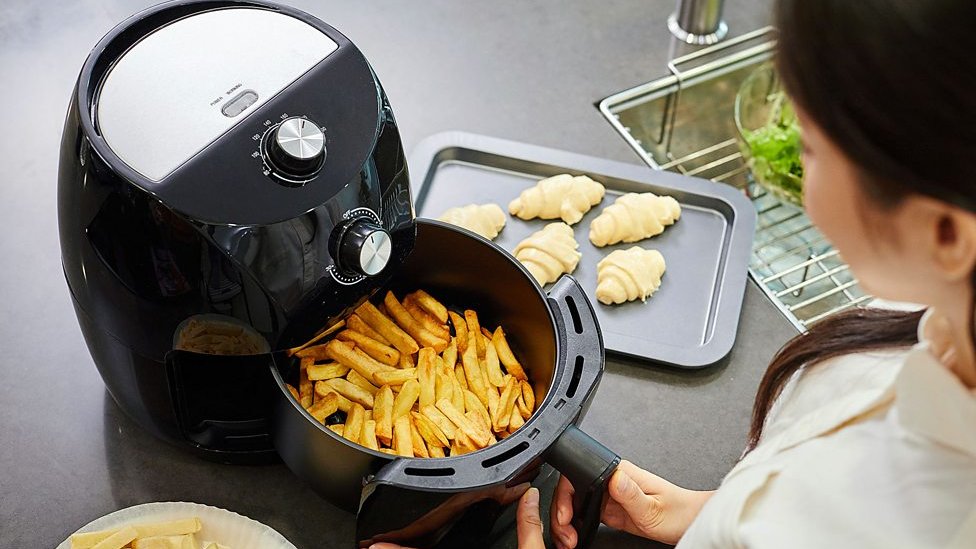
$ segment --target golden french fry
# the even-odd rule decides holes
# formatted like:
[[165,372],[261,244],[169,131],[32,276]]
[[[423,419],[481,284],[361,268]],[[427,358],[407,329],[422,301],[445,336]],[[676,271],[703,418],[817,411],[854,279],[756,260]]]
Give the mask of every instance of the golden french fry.
[[344,429],[344,425],[342,424],[337,424],[333,425],[327,425],[327,427],[339,436],[343,436]]
[[130,526],[116,531],[106,538],[94,545],[91,549],[120,549],[128,545],[137,538],[138,533],[134,527]]
[[525,381],[528,379],[524,370],[513,354],[506,339],[503,329],[499,326],[495,331],[492,337],[492,341],[497,352],[499,359],[506,369],[508,373],[512,375],[520,381]]
[[491,340],[492,336],[492,332],[483,326],[481,326],[481,333],[489,340]]
[[484,338],[482,335],[482,339],[485,341],[486,351],[484,365],[487,375],[490,384],[497,388],[503,387],[505,383],[504,381],[496,348],[489,338]]
[[420,308],[418,304],[411,300],[409,296],[404,299],[403,304],[404,309],[425,329],[438,338],[444,340],[449,340],[451,336],[447,325],[439,323],[432,315]]
[[308,377],[307,370],[310,365],[314,364],[314,359],[310,358],[302,358],[300,362],[300,374],[299,385],[300,403],[306,409],[314,403],[312,391],[313,391],[313,386],[312,382]]
[[465,391],[465,412],[475,412],[484,418],[484,423],[488,425],[490,430],[491,420],[488,412],[484,405],[481,402],[479,398],[470,391]]
[[295,355],[303,359],[311,359],[313,362],[317,360],[323,360],[327,358],[325,351],[325,344],[312,346],[295,353]]
[[486,423],[486,418],[476,411],[466,412],[465,416],[472,424],[476,426],[489,443],[486,445],[490,445],[492,440],[494,440],[494,436],[492,434],[490,424]]
[[[451,376],[452,387],[451,402],[460,410],[464,410],[464,392],[466,389],[462,386],[458,376],[453,375]],[[463,380],[463,370],[460,380]]]
[[[136,531],[137,538],[191,534],[200,531],[202,524],[199,518],[193,517],[162,522],[132,525]],[[71,549],[89,549],[116,533],[121,529],[111,529],[92,532],[74,534],[70,536]]]
[[362,433],[360,439],[362,445],[373,450],[379,450],[379,445],[377,439],[375,430],[376,426],[376,421],[368,418],[364,423]]
[[453,369],[456,364],[457,364],[458,350],[456,338],[451,337],[448,346],[443,352],[441,356],[445,364],[449,367]]
[[453,376],[449,376],[441,372],[435,373],[435,397],[434,401],[446,398],[452,401],[453,393],[454,381],[452,380]]
[[400,359],[397,365],[398,368],[403,369],[414,368],[416,365],[412,356],[405,353],[400,353]]
[[351,349],[342,342],[335,340],[331,340],[327,345],[327,352],[332,359],[349,368],[356,371],[362,376],[367,379],[372,379],[373,373],[393,368],[392,367],[384,365],[376,361],[358,349]]
[[462,389],[468,389],[468,386],[466,378],[465,371],[462,365],[457,365],[454,371],[455,377]]
[[354,402],[347,415],[343,430],[343,437],[350,441],[357,444],[360,442],[359,437],[362,431],[365,418],[365,409],[358,403]]
[[431,446],[427,449],[429,449],[430,457],[433,458],[440,458],[447,457],[445,453],[444,448],[437,446]]
[[[468,309],[464,311],[464,315],[468,330],[468,334],[473,334],[476,336],[480,336],[480,322],[476,311]],[[475,344],[477,348],[477,356],[480,360],[485,357],[485,348],[484,341],[479,337],[475,337]]]
[[477,331],[472,331],[469,326],[469,340],[468,347],[462,355],[462,362],[468,387],[486,407],[487,405],[487,385],[485,382],[485,377],[477,355],[475,340],[480,338]]
[[469,420],[464,415],[461,411],[454,407],[452,403],[445,399],[436,402],[436,407],[456,425],[458,429],[469,437],[479,449],[488,445],[488,440],[490,436],[479,429]]
[[432,315],[442,324],[447,322],[448,318],[448,310],[444,305],[422,289],[417,289],[412,295],[419,306]]
[[513,409],[509,423],[509,431],[513,433],[524,425],[524,420],[517,407]]
[[398,364],[400,353],[396,349],[368,336],[352,330],[347,329],[336,335],[337,339],[354,342],[358,348],[362,349],[366,354],[380,363],[392,366]]
[[347,320],[348,328],[365,335],[383,344],[383,345],[392,346],[391,342],[365,322],[359,315],[354,313]]
[[347,413],[352,405],[352,401],[336,391],[331,385],[327,384],[327,381],[319,381],[315,383],[315,394],[320,398],[326,398],[329,393],[336,394],[338,402],[338,409]]
[[[369,421],[374,419],[373,416],[373,410],[371,409],[367,409],[365,413],[365,421]],[[374,405],[375,403],[375,395],[374,397]]]
[[449,442],[448,438],[433,420],[418,412],[412,412],[412,418],[419,432],[427,443],[429,451],[435,447],[445,447],[449,446]]
[[383,447],[379,448],[379,451],[390,455],[398,455],[396,451],[391,448],[388,448]]
[[421,389],[418,381],[414,380],[407,380],[402,386],[394,401],[393,412],[394,421],[402,416],[407,415],[411,410],[419,397]]
[[336,362],[331,362],[323,364],[313,364],[307,367],[308,378],[313,381],[318,381],[345,376],[350,370],[350,368]]
[[531,416],[531,412],[525,404],[523,395],[520,389],[516,391],[518,394],[516,400],[516,408],[518,409],[519,413],[523,420],[527,419]]
[[342,378],[335,378],[317,383],[323,383],[331,387],[338,393],[354,403],[357,403],[364,407],[368,407],[372,408],[374,405],[374,397],[370,392]]
[[138,537],[130,544],[131,549],[199,549],[194,534],[186,534],[175,536],[160,536]]
[[399,326],[420,344],[426,347],[433,347],[440,350],[446,348],[447,342],[439,338],[424,328],[403,306],[392,292],[388,291],[384,298],[384,304],[387,310]]
[[434,406],[429,406],[421,408],[420,413],[433,422],[449,440],[455,438],[456,427],[443,413]]
[[363,320],[386,339],[398,350],[402,353],[411,355],[420,350],[417,341],[367,300],[355,311]]
[[409,457],[414,457],[413,444],[413,440],[410,417],[407,414],[396,418],[393,429],[394,441],[394,448],[398,456]]
[[381,385],[399,386],[407,381],[417,379],[417,368],[405,368],[378,372],[374,373],[373,378],[374,383]]
[[417,380],[420,385],[419,406],[433,405],[436,401],[435,370],[435,363],[436,353],[433,348],[425,347],[419,350],[417,372]]
[[514,377],[509,375],[506,380],[506,384],[502,391],[499,400],[499,407],[497,415],[493,419],[493,430],[497,432],[503,431],[508,429],[512,412],[515,407],[519,383]]
[[429,458],[430,456],[425,442],[416,425],[411,418],[410,425],[411,436],[413,452],[414,457],[420,457]]
[[452,311],[449,311],[449,316],[455,331],[455,336],[459,354],[464,352],[467,347],[468,338],[467,331],[467,325],[465,319],[460,315]]
[[458,448],[460,454],[470,453],[481,448],[472,440],[472,438],[459,429],[457,432],[457,437],[454,441]]
[[285,384],[289,392],[292,396],[297,402],[301,403],[301,400],[299,392],[295,387],[289,384]]
[[377,393],[374,402],[374,417],[376,420],[376,436],[386,444],[390,444],[392,439],[394,396],[390,385],[383,385]]
[[493,387],[489,387],[488,392],[488,413],[490,430],[494,430],[495,422],[500,405],[500,397],[497,388]]
[[362,376],[354,370],[350,370],[345,379],[351,383],[367,391],[375,397],[375,393],[378,391],[378,387]]
[[532,385],[527,381],[522,381],[520,382],[523,400],[530,416],[535,411],[535,395]]
[[307,410],[315,419],[321,423],[324,423],[326,418],[337,412],[339,403],[338,398],[339,395],[334,392],[330,392],[323,397]]

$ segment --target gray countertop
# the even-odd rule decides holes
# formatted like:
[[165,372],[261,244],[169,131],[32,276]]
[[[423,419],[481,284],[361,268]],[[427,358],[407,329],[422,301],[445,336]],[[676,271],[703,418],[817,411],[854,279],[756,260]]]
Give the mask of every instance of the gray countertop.
[[[252,467],[214,465],[150,437],[120,412],[103,387],[80,333],[61,270],[56,217],[56,177],[60,134],[71,88],[88,51],[111,26],[153,0],[87,0],[72,2],[3,1],[0,5],[0,97],[5,124],[0,140],[6,174],[0,187],[0,375],[0,548],[53,547],[72,531],[103,514],[138,503],[171,500],[197,501],[234,510],[274,527],[301,548],[350,546],[355,518],[320,499],[283,465]],[[307,0],[291,2],[332,24],[356,42],[372,62],[393,103],[408,151],[422,138],[443,130],[462,130],[635,163],[638,159],[593,106],[602,97],[662,75],[673,44],[664,24],[674,0],[630,0],[538,2],[441,0],[420,2],[386,0],[333,2]],[[746,293],[736,347],[726,361],[703,371],[686,372],[609,359],[606,374],[584,424],[584,429],[626,458],[672,481],[695,489],[715,488],[742,449],[755,387],[773,352],[795,332],[751,281]],[[768,0],[728,0],[725,11],[733,35],[758,28],[767,21]],[[596,547],[637,547],[649,544],[605,529],[599,536]]]

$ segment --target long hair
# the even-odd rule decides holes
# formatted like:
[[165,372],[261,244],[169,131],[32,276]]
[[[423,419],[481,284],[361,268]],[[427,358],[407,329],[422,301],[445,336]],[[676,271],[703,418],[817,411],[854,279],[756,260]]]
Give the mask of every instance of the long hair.
[[[976,212],[976,88],[976,57],[968,37],[976,17],[976,3],[963,0],[777,0],[776,19],[779,31],[777,70],[790,96],[859,169],[858,183],[864,195],[882,209],[895,207],[910,194],[924,194]],[[910,346],[917,342],[917,327],[921,314],[856,308],[827,318],[787,343],[773,359],[758,388],[746,450],[757,446],[770,408],[791,376],[802,367],[811,367],[836,356],[872,350]],[[976,289],[976,271],[971,277]]]

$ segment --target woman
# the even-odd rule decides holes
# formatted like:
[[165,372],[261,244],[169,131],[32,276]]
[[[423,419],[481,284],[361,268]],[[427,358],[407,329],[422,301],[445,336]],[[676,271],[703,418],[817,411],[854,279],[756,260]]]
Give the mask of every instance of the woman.
[[[839,250],[866,291],[887,300],[922,304],[926,312],[900,312],[877,309],[851,311],[825,320],[787,344],[774,359],[759,386],[746,453],[714,492],[687,491],[625,461],[611,480],[604,524],[681,547],[976,547],[976,354],[974,350],[974,307],[976,280],[976,48],[971,41],[976,4],[968,0],[777,0],[778,70],[796,105],[804,140],[805,202],[808,215]],[[552,506],[551,537],[560,549],[574,549],[577,537],[570,524],[572,487],[561,478]],[[543,548],[537,490],[524,494],[518,510],[520,548]]]

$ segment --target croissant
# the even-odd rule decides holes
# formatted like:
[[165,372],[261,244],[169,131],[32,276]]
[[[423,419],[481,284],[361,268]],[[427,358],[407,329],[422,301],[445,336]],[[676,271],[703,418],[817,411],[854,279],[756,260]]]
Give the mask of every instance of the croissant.
[[681,211],[680,204],[671,196],[658,196],[651,193],[629,193],[621,196],[612,204],[604,209],[591,223],[589,237],[594,245],[600,247],[621,242],[634,242],[657,235],[680,218]]
[[645,300],[659,288],[666,267],[663,255],[658,250],[649,250],[635,246],[625,250],[615,250],[597,264],[597,280],[596,296],[600,302],[608,305],[622,303],[638,299]]
[[519,197],[509,203],[509,213],[525,220],[536,218],[547,219],[560,218],[569,225],[577,223],[591,208],[602,200],[605,192],[604,186],[584,175],[575,177],[568,174],[561,174],[541,180],[533,187],[523,190]]
[[516,258],[521,261],[541,286],[554,281],[563,273],[571,273],[577,266],[582,254],[577,251],[578,245],[574,237],[573,229],[565,223],[556,222],[547,225],[541,230],[534,233],[518,244],[513,252]]
[[506,222],[506,216],[498,204],[490,203],[481,205],[473,204],[461,207],[456,207],[446,210],[438,219],[474,232],[490,240],[495,239]]

